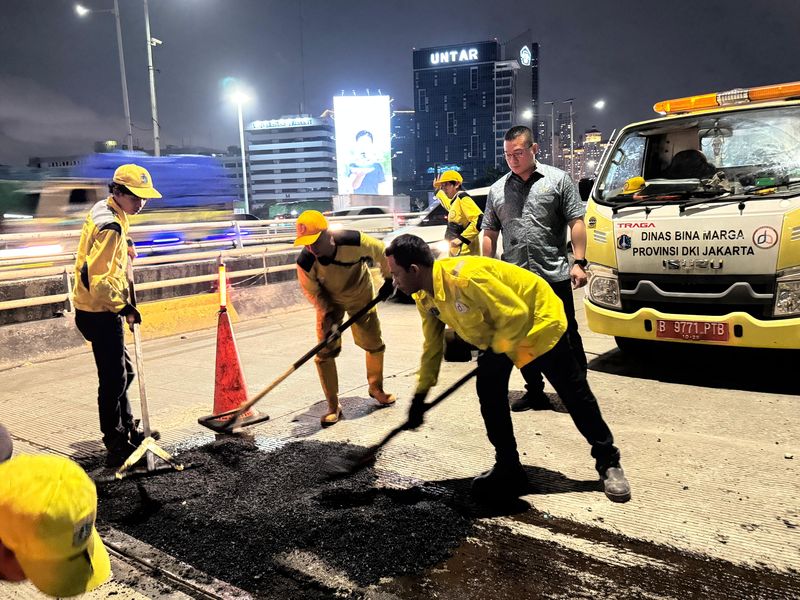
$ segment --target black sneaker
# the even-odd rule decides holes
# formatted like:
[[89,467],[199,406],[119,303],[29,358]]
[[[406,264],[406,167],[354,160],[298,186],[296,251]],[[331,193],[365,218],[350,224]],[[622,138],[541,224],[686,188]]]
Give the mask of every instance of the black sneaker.
[[536,393],[526,393],[520,397],[510,401],[510,409],[514,412],[520,412],[528,410],[553,410],[548,396],[543,391]]
[[[127,427],[128,435],[130,442],[137,447],[145,440],[144,432],[139,428],[140,420],[136,419],[134,424]],[[159,430],[151,430],[150,437],[157,441],[161,438]]]
[[471,493],[476,497],[485,501],[492,499],[500,500],[524,495],[528,492],[529,486],[527,475],[520,463],[509,465],[496,463],[494,467],[473,479],[471,486]]
[[631,497],[631,492],[629,483],[626,478],[623,470],[621,466],[609,467],[601,477],[606,495],[611,501],[620,503],[629,501]]

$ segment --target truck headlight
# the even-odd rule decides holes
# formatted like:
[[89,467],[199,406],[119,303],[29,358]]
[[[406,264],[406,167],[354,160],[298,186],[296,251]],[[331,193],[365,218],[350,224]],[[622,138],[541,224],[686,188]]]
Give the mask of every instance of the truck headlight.
[[589,280],[587,288],[587,293],[588,297],[593,303],[607,307],[621,309],[620,293],[618,277],[616,273],[609,269],[603,268],[596,265],[590,265],[588,273]]
[[783,317],[796,315],[800,315],[800,268],[792,273],[777,279],[777,283],[773,313],[777,317]]

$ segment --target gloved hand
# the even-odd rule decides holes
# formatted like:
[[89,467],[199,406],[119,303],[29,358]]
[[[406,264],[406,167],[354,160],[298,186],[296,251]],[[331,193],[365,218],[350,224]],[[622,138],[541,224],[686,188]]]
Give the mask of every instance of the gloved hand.
[[386,278],[378,293],[379,298],[384,301],[388,300],[394,293],[395,289],[392,278]]
[[341,336],[341,332],[339,330],[339,325],[329,314],[325,314],[322,324],[324,337],[329,341],[333,341]]
[[126,305],[118,314],[124,318],[128,324],[131,331],[135,330],[134,329],[133,324],[140,324],[142,320],[141,314],[136,307],[130,304],[126,304]]
[[408,413],[408,417],[405,429],[415,429],[422,425],[424,421],[424,414],[426,410],[425,402],[428,392],[424,391],[425,392],[417,392],[414,396]]

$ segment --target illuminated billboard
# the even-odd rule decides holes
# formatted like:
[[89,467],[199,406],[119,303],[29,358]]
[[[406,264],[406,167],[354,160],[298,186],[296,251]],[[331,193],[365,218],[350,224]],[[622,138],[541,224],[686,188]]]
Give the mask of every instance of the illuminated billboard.
[[372,194],[393,195],[391,167],[390,98],[386,96],[338,96],[333,99],[335,126],[338,184],[338,194]]

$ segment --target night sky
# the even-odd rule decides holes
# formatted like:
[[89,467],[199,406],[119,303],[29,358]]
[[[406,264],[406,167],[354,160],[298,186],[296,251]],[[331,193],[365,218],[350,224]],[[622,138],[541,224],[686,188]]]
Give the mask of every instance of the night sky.
[[[238,77],[251,91],[255,101],[245,107],[245,121],[298,113],[302,92],[300,64],[301,29],[305,60],[305,112],[317,115],[332,105],[332,95],[379,90],[394,97],[393,108],[413,108],[411,49],[495,38],[502,43],[530,28],[532,40],[540,43],[540,100],[575,98],[576,133],[596,124],[607,136],[614,127],[654,116],[652,105],[657,100],[726,89],[800,80],[799,0],[673,0],[665,3],[642,0],[462,0],[458,2],[350,0],[149,0],[151,33],[164,43],[154,49],[162,146],[188,144],[222,149],[239,142],[235,106],[226,100],[221,83],[228,77]],[[25,164],[30,155],[47,156],[91,151],[94,140],[124,137],[125,132],[114,19],[111,13],[96,13],[79,19],[72,0],[0,0],[0,164]],[[147,148],[152,148],[143,0],[119,0],[134,137]],[[84,0],[85,7],[111,9],[113,0]],[[608,103],[602,114],[592,109],[592,103],[601,97]]]

